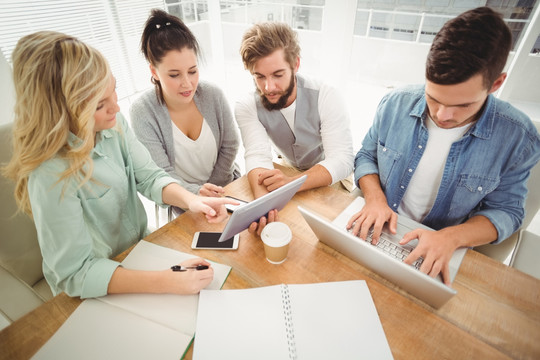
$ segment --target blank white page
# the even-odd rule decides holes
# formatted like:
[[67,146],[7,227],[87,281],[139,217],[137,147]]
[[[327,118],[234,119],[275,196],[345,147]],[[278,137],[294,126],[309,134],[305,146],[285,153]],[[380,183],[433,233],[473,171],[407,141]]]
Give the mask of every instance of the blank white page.
[[68,360],[125,359],[135,360],[160,359],[179,359],[191,342],[192,337],[144,319],[136,315],[94,299],[87,299],[82,303],[53,336],[35,355],[34,359]]
[[200,292],[198,317],[194,345],[194,359],[202,360],[207,359],[263,360],[288,359],[288,350],[282,306],[280,285],[260,288],[233,290],[204,290]]
[[[198,303],[198,295],[150,294],[115,294],[98,298],[100,300],[133,312],[141,316],[192,336],[195,332]],[[128,255],[122,263],[124,268],[137,270],[163,270],[195,256],[141,240]],[[207,287],[207,289],[220,289],[229,274],[231,267],[226,265],[211,262],[214,269],[214,279]]]
[[292,317],[298,359],[393,359],[392,355],[369,290],[364,280],[292,285],[288,285],[291,299]]

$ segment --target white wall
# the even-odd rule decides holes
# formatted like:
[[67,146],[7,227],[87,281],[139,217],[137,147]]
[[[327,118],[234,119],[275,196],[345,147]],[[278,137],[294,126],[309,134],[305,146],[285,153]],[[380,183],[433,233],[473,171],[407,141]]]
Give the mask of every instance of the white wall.
[[12,75],[12,71],[11,67],[7,62],[2,53],[0,51],[0,124],[8,123],[13,121],[13,109],[15,102],[15,91],[13,85]]
[[520,65],[519,71],[513,71],[511,75],[514,77],[510,90],[511,90],[508,100],[511,102],[514,100],[526,102],[536,102],[540,105],[540,56],[535,56],[529,55],[525,57]]
[[425,75],[425,63],[430,44],[409,42],[361,37],[355,37],[353,43],[350,66],[351,77],[355,80],[378,84],[391,87],[396,87],[405,84],[417,84],[424,83]]

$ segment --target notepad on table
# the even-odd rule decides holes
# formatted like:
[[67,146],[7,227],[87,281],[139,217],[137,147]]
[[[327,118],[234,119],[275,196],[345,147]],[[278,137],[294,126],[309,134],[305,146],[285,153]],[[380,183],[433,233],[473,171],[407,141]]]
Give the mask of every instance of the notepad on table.
[[257,288],[237,290],[202,290],[200,295],[194,349],[194,359],[200,360],[211,359],[340,359],[392,359],[392,355],[370,293],[365,281],[356,280],[350,281],[292,285],[279,285]]
[[[198,302],[199,295],[147,294],[123,294],[121,295],[108,295],[100,298],[84,300],[79,306],[47,343],[38,352],[33,358],[40,359],[178,359],[184,356],[185,352],[191,343],[195,332]],[[163,270],[195,256],[141,240],[122,262],[122,266],[128,269],[143,270]],[[232,268],[228,266],[216,263],[211,263],[214,270],[214,279],[207,289],[220,289]]]

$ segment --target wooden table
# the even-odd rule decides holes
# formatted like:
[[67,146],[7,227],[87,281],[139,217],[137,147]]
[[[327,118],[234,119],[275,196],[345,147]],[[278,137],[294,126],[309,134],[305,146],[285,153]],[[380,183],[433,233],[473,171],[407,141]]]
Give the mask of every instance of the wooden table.
[[[381,277],[318,241],[296,208],[299,203],[332,219],[352,201],[354,195],[328,187],[297,194],[279,214],[280,219],[291,227],[293,236],[287,261],[279,265],[273,265],[265,260],[263,245],[260,239],[245,231],[241,233],[239,250],[232,251],[191,250],[191,242],[194,231],[220,231],[225,224],[208,224],[200,214],[186,213],[148,236],[145,240],[232,266],[232,270],[223,288],[228,289],[257,287],[288,283],[310,283],[361,279],[367,282],[392,352],[395,359],[499,359],[521,358],[540,359],[540,281],[512,268],[508,267],[474,251],[468,251],[453,285],[459,293],[437,311],[406,293]],[[0,358],[12,359],[29,358],[46,342],[76,308],[81,301],[61,294],[0,332]],[[247,200],[253,199],[246,178],[242,177],[226,187],[227,194]],[[127,251],[117,257],[120,261],[127,255]],[[192,358],[192,348],[185,358]]]

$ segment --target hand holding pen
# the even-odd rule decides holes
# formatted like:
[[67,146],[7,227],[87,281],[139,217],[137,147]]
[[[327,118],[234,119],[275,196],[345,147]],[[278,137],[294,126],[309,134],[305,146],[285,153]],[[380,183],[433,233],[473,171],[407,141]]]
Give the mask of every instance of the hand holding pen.
[[168,271],[172,280],[176,287],[181,287],[181,293],[188,294],[196,294],[200,292],[200,290],[206,287],[213,281],[214,271],[209,262],[201,258],[192,258],[177,265],[173,265]]
[[174,271],[178,271],[197,270],[205,270],[209,268],[209,266],[207,265],[205,265],[189,266],[175,265],[170,268]]

